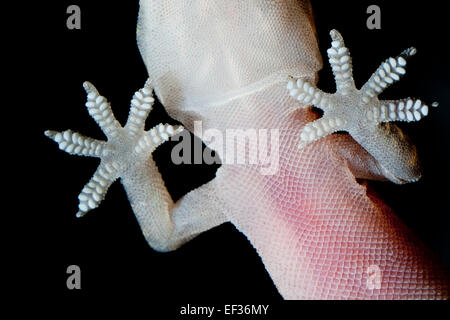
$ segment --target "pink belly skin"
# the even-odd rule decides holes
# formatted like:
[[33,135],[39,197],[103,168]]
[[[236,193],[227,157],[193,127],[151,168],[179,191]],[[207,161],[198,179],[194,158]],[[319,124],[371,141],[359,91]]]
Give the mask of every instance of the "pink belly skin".
[[[297,149],[298,134],[305,123],[314,118],[309,110],[293,111],[294,101],[286,95],[280,98],[285,84],[281,83],[221,106],[202,110],[203,127],[224,130],[230,128],[278,128],[280,133],[279,170],[275,175],[262,175],[257,165],[223,165],[216,177],[221,187],[217,192],[230,205],[229,218],[236,227],[245,234],[256,249],[282,296],[287,299],[445,299],[449,297],[449,272],[433,254],[429,252],[393,212],[364,184],[359,184],[349,169],[348,162],[339,155],[344,147],[351,154],[364,158],[365,151],[347,135],[332,135],[313,144],[302,150]],[[195,116],[185,109],[182,113],[170,110],[174,117],[183,121],[188,128]]]

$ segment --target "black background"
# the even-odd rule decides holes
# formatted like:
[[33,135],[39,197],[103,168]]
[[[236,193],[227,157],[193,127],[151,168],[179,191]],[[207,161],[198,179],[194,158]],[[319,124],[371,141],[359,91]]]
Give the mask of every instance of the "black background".
[[[26,267],[17,281],[25,279],[26,284],[16,287],[23,293],[33,289],[50,299],[61,299],[69,301],[94,300],[106,297],[140,297],[159,307],[167,305],[172,316],[179,304],[210,303],[241,301],[260,303],[282,300],[260,259],[245,237],[228,223],[205,233],[174,252],[158,254],[147,245],[127,200],[125,192],[119,182],[113,184],[101,206],[82,219],[76,219],[78,194],[95,170],[99,159],[70,156],[58,150],[57,145],[43,135],[45,129],[62,130],[71,129],[91,137],[105,139],[84,106],[85,98],[82,81],[90,80],[110,102],[117,119],[123,124],[126,120],[130,98],[145,82],[147,75],[136,44],[137,1],[86,1],[50,1],[27,7],[30,25],[20,39],[26,38],[24,53],[32,57],[21,61],[27,75],[25,83],[33,94],[27,105],[26,112],[32,126],[32,151],[24,158],[32,181],[26,184],[26,196],[17,201],[17,209],[21,214],[15,232],[25,243],[14,268]],[[370,183],[411,229],[450,265],[449,169],[450,109],[450,65],[447,48],[448,28],[447,12],[440,1],[429,1],[421,5],[408,1],[312,1],[313,5],[321,53],[325,57],[329,42],[329,30],[335,28],[342,33],[353,57],[354,75],[357,86],[361,86],[384,59],[395,55],[413,45],[419,50],[408,66],[407,75],[383,94],[382,98],[418,97],[427,102],[439,101],[441,107],[431,109],[430,115],[420,122],[401,126],[418,146],[425,174],[421,182],[401,186],[385,183]],[[155,157],[171,194],[176,199],[189,190],[213,177],[215,167],[195,166],[174,167],[167,164],[171,145],[167,144],[157,150]],[[69,291],[66,287],[66,269],[71,264],[80,265],[82,272],[82,290]],[[66,29],[66,8],[72,4],[80,5],[82,13],[82,30]],[[366,26],[366,9],[371,3],[381,6],[381,30],[368,30]],[[334,84],[330,69],[325,58],[318,86],[326,91],[334,91]],[[168,119],[162,107],[157,105],[152,113],[148,126]]]

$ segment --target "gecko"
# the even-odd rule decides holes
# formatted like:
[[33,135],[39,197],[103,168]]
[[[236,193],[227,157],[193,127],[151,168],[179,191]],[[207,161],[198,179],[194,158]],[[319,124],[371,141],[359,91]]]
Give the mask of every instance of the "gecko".
[[[416,149],[393,121],[417,121],[428,114],[428,106],[417,99],[408,98],[396,101],[380,101],[376,96],[405,73],[406,59],[415,53],[415,49],[409,49],[384,61],[360,90],[355,88],[351,72],[352,67],[350,55],[339,32],[331,30],[332,44],[328,54],[337,86],[336,94],[327,94],[314,87],[321,60],[314,34],[314,27],[307,1],[276,1],[263,5],[251,0],[242,8],[239,4],[216,1],[196,1],[192,7],[155,1],[141,0],[137,32],[139,48],[149,74],[149,81],[133,97],[127,123],[123,126],[115,119],[110,105],[91,83],[85,82],[88,111],[106,135],[107,141],[92,139],[72,131],[46,131],[46,135],[57,142],[61,149],[71,154],[98,157],[101,163],[93,177],[81,191],[77,216],[81,217],[99,206],[111,184],[120,178],[145,238],[151,247],[159,251],[174,250],[201,233],[225,222],[230,222],[247,237],[257,251],[281,295],[287,299],[386,299],[399,298],[422,299],[449,298],[448,271],[436,261],[387,206],[354,178],[390,180],[396,183],[414,182],[421,177]],[[279,129],[279,169],[275,175],[261,175],[260,166],[226,164],[221,166],[213,180],[191,191],[176,202],[172,201],[151,155],[158,146],[186,130],[193,131],[194,120],[202,120],[205,127],[223,130],[230,128]],[[163,124],[145,131],[144,124],[152,109],[154,92],[172,117],[183,123],[183,127]],[[181,27],[164,18],[168,15],[182,16],[185,24]],[[318,120],[310,110],[312,104],[324,110],[324,116]],[[379,274],[379,286],[370,285],[374,268]],[[254,30],[257,26],[282,25],[282,33],[277,27]],[[257,46],[264,48],[264,55],[258,55]],[[346,135],[331,134],[341,130],[350,133]],[[208,20],[200,8],[209,11]]]

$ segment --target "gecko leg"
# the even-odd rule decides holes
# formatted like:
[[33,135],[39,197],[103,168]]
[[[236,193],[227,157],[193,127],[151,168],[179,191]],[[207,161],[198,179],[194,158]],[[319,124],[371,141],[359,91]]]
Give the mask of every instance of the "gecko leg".
[[[176,203],[173,202],[155,163],[152,158],[152,152],[159,146],[183,130],[183,126],[174,126],[167,124],[159,124],[146,132],[145,127],[145,121],[151,111],[154,100],[152,87],[147,86],[136,92],[132,100],[128,120],[123,128],[115,118],[110,105],[91,83],[85,81],[84,86],[87,93],[87,101],[86,106],[90,115],[94,118],[107,137],[107,141],[101,141],[86,137],[76,132],[68,130],[62,132],[46,131],[45,135],[57,142],[60,149],[70,154],[101,158],[101,162],[96,172],[80,193],[77,217],[82,217],[90,211],[98,207],[105,196],[110,185],[119,178],[124,186],[136,215],[146,238],[150,245],[160,251],[168,251],[176,248],[200,233],[226,221],[220,211],[207,207],[204,203],[213,203],[210,193],[214,194],[214,184],[208,184],[192,191]],[[195,201],[196,197],[208,198],[204,201]]]

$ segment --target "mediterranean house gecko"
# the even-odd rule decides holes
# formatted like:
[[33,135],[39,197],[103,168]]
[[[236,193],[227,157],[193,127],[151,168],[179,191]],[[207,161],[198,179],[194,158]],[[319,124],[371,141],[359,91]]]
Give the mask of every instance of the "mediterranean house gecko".
[[[371,202],[361,187],[351,185],[354,179],[351,173],[378,177],[383,175],[397,182],[413,180],[417,177],[415,149],[406,147],[406,154],[395,147],[391,150],[400,161],[394,161],[383,152],[376,154],[380,146],[385,147],[390,144],[380,143],[373,154],[367,153],[347,137],[329,136],[321,145],[309,146],[309,150],[294,150],[294,144],[316,139],[326,133],[323,123],[318,127],[311,124],[311,115],[302,114],[302,119],[292,119],[292,99],[286,95],[281,78],[287,81],[290,74],[300,79],[287,85],[292,95],[298,97],[303,93],[293,91],[304,89],[305,95],[299,100],[305,106],[314,101],[316,90],[308,102],[301,101],[310,93],[312,86],[305,88],[305,83],[313,82],[314,77],[311,73],[298,77],[299,72],[284,71],[246,95],[227,101],[232,104],[213,105],[201,115],[205,122],[219,128],[230,126],[246,128],[250,126],[282,128],[280,172],[275,176],[255,176],[257,170],[235,166],[224,166],[213,181],[189,193],[178,202],[173,203],[150,156],[155,147],[182,129],[163,124],[147,132],[143,130],[143,123],[151,108],[153,87],[172,116],[181,120],[188,130],[192,130],[193,111],[189,107],[181,108],[165,94],[167,78],[157,76],[135,95],[127,124],[122,128],[115,120],[109,105],[89,83],[85,85],[88,95],[88,110],[104,130],[109,143],[96,141],[68,131],[63,133],[47,132],[62,148],[70,153],[98,156],[103,160],[97,173],[81,193],[79,211],[81,215],[98,205],[111,182],[120,176],[148,243],[157,250],[165,251],[174,249],[201,232],[226,221],[232,221],[238,229],[244,232],[259,252],[281,293],[287,298],[322,297],[374,297],[361,284],[367,276],[364,270],[379,260],[386,261],[386,253],[393,262],[383,270],[384,274],[394,274],[397,267],[409,268],[404,277],[408,277],[419,270],[433,268],[423,259],[421,250],[412,248],[401,235],[394,239],[385,239],[386,228],[400,223],[391,217],[383,217],[382,210]],[[150,4],[143,1],[141,5],[140,45],[145,61],[153,58],[146,56],[146,20],[151,18]],[[386,120],[392,110],[400,118],[400,102],[392,102],[395,110],[380,107],[380,114],[373,113],[371,118],[364,114],[366,120]],[[414,112],[419,112],[420,117],[426,114],[424,105],[406,100],[403,106],[417,120]],[[382,297],[408,292],[406,288],[397,288],[395,281],[375,296]],[[353,273],[361,277],[346,282],[345,277],[338,277],[338,283],[328,280],[331,274],[346,273],[354,265]],[[287,1],[283,9],[269,8],[267,12],[291,10],[303,18],[302,7]],[[374,230],[380,237],[374,240],[357,226],[373,226],[375,220],[383,228]],[[383,137],[405,146],[403,138],[394,125],[390,127],[391,134]],[[416,265],[406,266],[401,263],[402,258],[412,254],[418,257]],[[371,239],[381,243],[381,253],[377,247],[362,248],[361,244]],[[442,295],[431,287],[420,293],[427,297]],[[344,261],[343,270],[328,264],[336,259]],[[299,272],[309,270],[320,263],[327,268],[314,272]],[[357,126],[348,131],[359,129],[354,119],[344,119],[343,123]],[[273,110],[273,97],[277,97],[278,110]],[[260,204],[248,205],[249,199],[258,199]],[[227,113],[238,117],[224,116],[221,110],[227,108]],[[250,184],[255,190],[243,194]],[[374,210],[373,218],[363,217]],[[297,132],[297,142],[293,137],[289,132]],[[340,217],[330,214],[340,209]],[[245,104],[248,108],[244,114],[240,109]],[[333,218],[324,225],[324,217]],[[401,248],[396,252],[391,252],[392,247]],[[427,283],[439,280],[423,279]],[[405,112],[406,119],[411,120],[410,115]],[[305,21],[296,22],[304,27]],[[273,242],[282,244],[274,247]],[[358,208],[364,211],[357,214]],[[395,63],[404,63],[397,59]],[[398,75],[395,68],[393,74]]]

